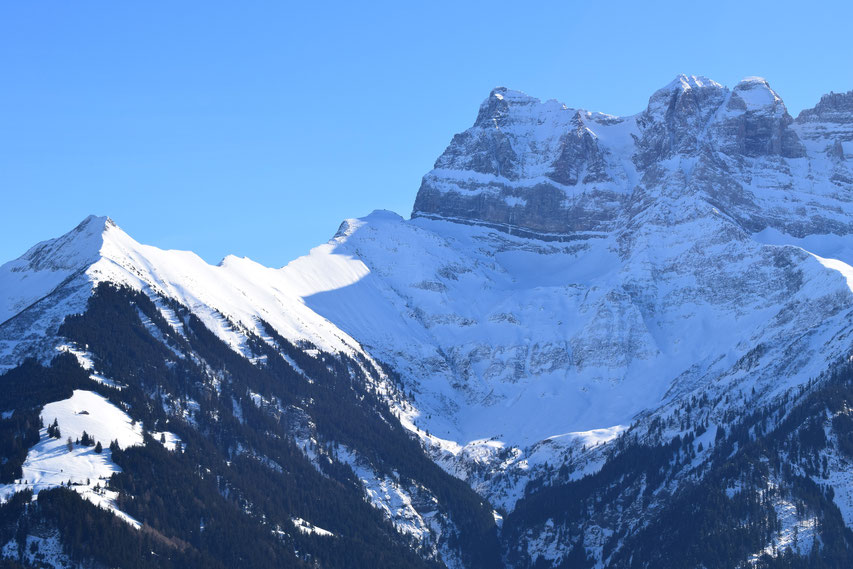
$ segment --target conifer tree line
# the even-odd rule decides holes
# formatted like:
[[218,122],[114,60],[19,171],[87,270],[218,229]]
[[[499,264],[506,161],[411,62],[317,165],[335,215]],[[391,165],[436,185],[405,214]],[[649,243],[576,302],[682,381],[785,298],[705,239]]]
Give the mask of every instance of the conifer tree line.
[[[377,396],[361,369],[366,364],[341,354],[306,355],[314,346],[295,346],[276,334],[275,347],[253,335],[247,344],[256,357],[250,361],[227,346],[187,309],[174,303],[168,305],[185,321],[183,336],[172,329],[148,297],[130,290],[101,284],[91,299],[85,313],[67,318],[59,333],[94,354],[98,371],[123,383],[120,391],[91,380],[69,354],[61,354],[46,368],[31,360],[0,378],[4,384],[27,383],[34,387],[6,405],[32,404],[36,419],[41,405],[68,397],[75,388],[98,392],[144,426],[145,445],[123,449],[113,440],[109,445],[110,456],[123,471],[110,479],[108,488],[118,492],[117,507],[142,523],[145,532],[126,531],[121,524],[111,530],[116,548],[102,553],[72,528],[107,522],[89,510],[73,492],[56,490],[41,494],[28,514],[36,523],[60,524],[68,553],[78,559],[92,559],[110,565],[130,562],[121,552],[149,550],[152,538],[160,546],[150,549],[185,567],[308,567],[439,567],[442,563],[435,553],[398,532],[387,518],[365,500],[361,483],[348,465],[333,460],[338,445],[357,450],[382,476],[397,472],[402,484],[435,494],[454,522],[449,543],[470,567],[493,567],[500,561],[497,534],[489,506],[468,487],[436,466]],[[311,416],[322,452],[332,459],[313,465],[293,442],[292,421],[300,412]],[[302,533],[293,524],[296,517],[332,532],[333,538]],[[173,431],[181,441],[172,452],[165,448],[165,435],[150,436],[152,432]],[[72,446],[101,446],[87,432]],[[160,338],[155,338],[139,319],[142,314],[158,329]],[[61,425],[51,423],[49,436],[63,436]],[[252,393],[274,404],[257,406]],[[52,381],[68,372],[60,390]],[[279,352],[298,364],[298,372]]]

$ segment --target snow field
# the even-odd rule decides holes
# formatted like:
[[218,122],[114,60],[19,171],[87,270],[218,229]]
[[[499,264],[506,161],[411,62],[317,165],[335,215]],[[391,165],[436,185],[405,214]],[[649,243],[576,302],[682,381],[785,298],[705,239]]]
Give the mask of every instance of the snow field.
[[[15,493],[27,489],[32,490],[35,499],[40,491],[60,486],[69,486],[83,497],[98,506],[109,510],[135,527],[140,527],[140,523],[116,508],[115,503],[116,493],[105,488],[111,475],[122,470],[112,460],[109,444],[115,440],[122,449],[143,444],[143,426],[136,423],[124,412],[99,394],[84,390],[75,390],[70,398],[45,405],[41,413],[42,422],[47,426],[57,421],[61,435],[59,439],[47,436],[47,427],[41,429],[39,442],[30,449],[22,468],[22,478],[15,483],[0,486],[0,498],[5,500]],[[94,445],[88,446],[73,444],[70,451],[67,440],[76,441],[82,437],[84,432],[103,445],[102,453],[96,453]],[[180,439],[173,433],[151,433],[158,442],[162,434],[166,439],[166,448],[173,451]]]

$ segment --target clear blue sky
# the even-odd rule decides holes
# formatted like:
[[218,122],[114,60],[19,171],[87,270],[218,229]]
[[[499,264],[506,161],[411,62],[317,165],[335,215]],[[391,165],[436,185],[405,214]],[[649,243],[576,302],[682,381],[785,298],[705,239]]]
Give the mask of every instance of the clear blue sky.
[[853,90],[852,9],[849,2],[653,2],[363,2],[63,1],[3,1],[0,11],[0,263],[18,256],[33,243],[65,232],[90,213],[111,216],[137,240],[165,248],[192,249],[214,263],[230,252],[277,267],[331,237],[341,220],[384,207],[408,216],[421,179],[453,135],[473,123],[478,106],[493,86],[505,85],[544,99],[555,98],[571,106],[630,115],[643,109],[650,94],[680,73],[705,75],[730,86],[748,74],[765,76],[795,114],[827,92]]

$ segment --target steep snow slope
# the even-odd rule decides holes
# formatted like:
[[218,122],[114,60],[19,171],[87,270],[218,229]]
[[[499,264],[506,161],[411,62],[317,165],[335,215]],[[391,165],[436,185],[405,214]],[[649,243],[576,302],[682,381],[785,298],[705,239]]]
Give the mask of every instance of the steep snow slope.
[[[302,276],[339,264],[368,265],[371,272],[358,281],[304,296],[307,304],[357,338],[378,358],[391,362],[413,380],[421,426],[442,437],[465,442],[493,437],[525,446],[554,435],[630,423],[637,413],[660,405],[665,397],[732,373],[736,362],[761,343],[786,348],[796,334],[815,333],[827,325],[826,318],[850,307],[851,295],[845,276],[799,248],[761,245],[708,206],[707,216],[685,221],[678,229],[659,230],[637,239],[636,253],[621,259],[617,237],[566,244],[537,242],[478,227],[420,219],[409,222],[381,213],[350,222],[333,247],[323,246],[282,270]],[[805,302],[821,310],[802,311]],[[803,380],[817,370],[804,368]]]
[[36,244],[20,258],[0,266],[0,324],[19,313],[75,276],[82,270],[99,259],[99,249],[102,241],[103,221],[91,216],[63,237]]

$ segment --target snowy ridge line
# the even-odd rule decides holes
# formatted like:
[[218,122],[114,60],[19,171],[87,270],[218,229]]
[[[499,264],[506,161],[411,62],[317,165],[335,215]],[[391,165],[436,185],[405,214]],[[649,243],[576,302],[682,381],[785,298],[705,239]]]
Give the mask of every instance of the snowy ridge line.
[[[363,351],[357,343],[324,318],[306,308],[297,295],[290,292],[288,283],[277,269],[268,269],[246,259],[227,258],[218,266],[208,265],[191,253],[176,251],[165,251],[137,244],[108,219],[90,217],[68,235],[44,243],[43,247],[59,249],[53,253],[62,258],[81,259],[81,265],[58,285],[52,284],[48,295],[62,287],[68,280],[83,277],[89,280],[93,289],[99,282],[109,282],[118,286],[129,286],[144,293],[153,300],[170,325],[179,333],[183,333],[183,325],[168,308],[163,299],[183,305],[201,319],[205,325],[235,349],[242,353],[244,336],[236,327],[260,334],[256,321],[263,318],[285,337],[297,344],[305,339],[328,353],[342,352],[352,354]],[[54,273],[49,258],[39,257],[39,264],[27,269],[28,259],[24,258],[5,264],[0,271],[0,287],[8,287],[10,295],[6,305],[0,300],[0,311],[5,308],[12,310],[28,292],[15,284],[20,274]],[[86,305],[82,289],[75,304]],[[27,306],[39,305],[47,297],[43,296]],[[78,243],[72,237],[85,234],[86,239]],[[265,298],[270,302],[258,305],[257,298]],[[247,294],[247,287],[256,289],[252,294]],[[30,350],[44,349],[34,345]],[[52,318],[60,315],[48,312]]]

